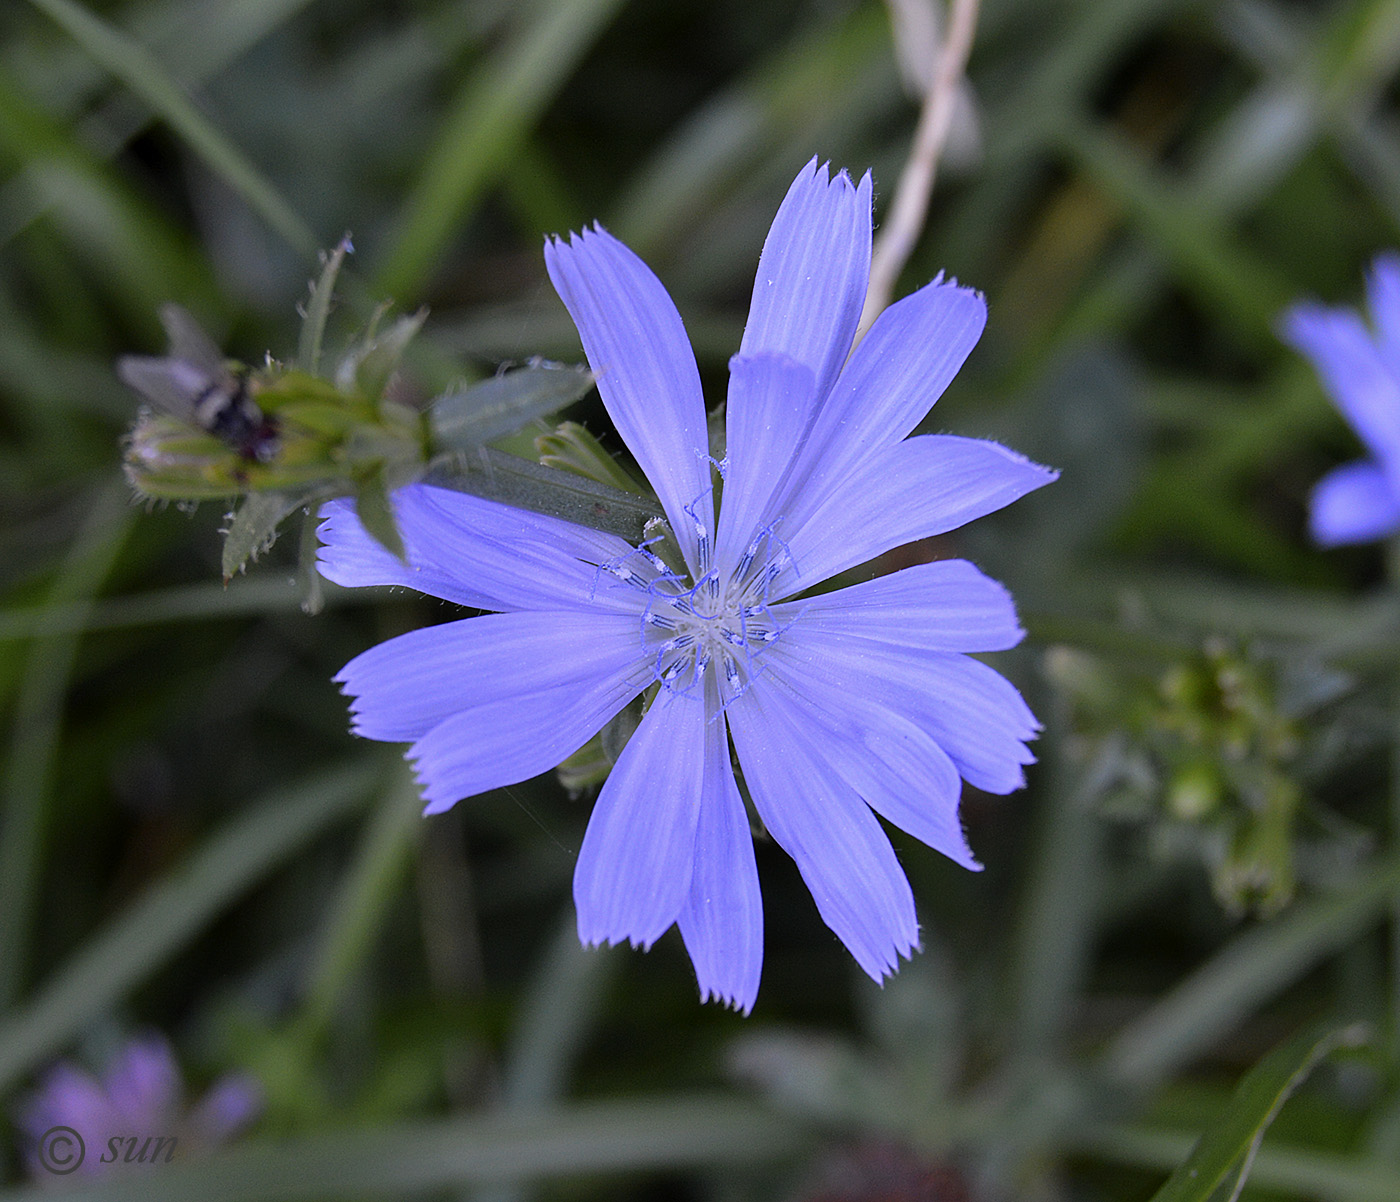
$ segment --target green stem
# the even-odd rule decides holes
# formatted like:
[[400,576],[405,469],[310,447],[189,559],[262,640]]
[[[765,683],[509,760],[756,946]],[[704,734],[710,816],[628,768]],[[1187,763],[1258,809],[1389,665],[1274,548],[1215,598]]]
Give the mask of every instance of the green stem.
[[[584,948],[579,941],[573,905],[568,906],[537,968],[519,1011],[519,1018],[506,1051],[499,1110],[524,1114],[557,1107],[566,1093],[569,1078],[601,1006],[619,960],[608,948]],[[469,1196],[476,1202],[523,1202],[535,1194],[524,1184],[508,1184],[477,1191]]]
[[1019,939],[1015,1035],[1019,1056],[1029,1058],[1031,1069],[1056,1046],[1078,990],[1082,987],[1094,936],[1101,878],[1100,821],[1093,806],[1104,785],[1103,772],[1108,756],[1098,754],[1083,764],[1074,763],[1069,753],[1071,726],[1068,700],[1058,697],[1050,711],[1046,744],[1052,748],[1046,810],[1041,817],[1037,852],[1022,910]]

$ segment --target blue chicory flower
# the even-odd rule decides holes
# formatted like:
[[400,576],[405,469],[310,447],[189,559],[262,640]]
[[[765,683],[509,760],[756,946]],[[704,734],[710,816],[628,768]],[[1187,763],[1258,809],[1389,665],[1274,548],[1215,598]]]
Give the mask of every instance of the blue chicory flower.
[[703,994],[749,1012],[757,994],[762,956],[761,902],[749,820],[731,762],[730,736],[758,817],[797,864],[823,918],[877,982],[918,945],[912,892],[876,813],[967,867],[978,868],[958,822],[959,778],[998,794],[1020,787],[1037,723],[1012,684],[966,653],[1010,648],[1023,637],[1007,592],[964,560],[927,563],[816,596],[806,591],[897,546],[954,529],[1054,479],[1055,473],[991,442],[944,435],[908,437],[973,349],[986,319],[981,295],[940,279],[890,307],[851,351],[869,277],[871,178],[856,185],[812,161],[791,186],[767,237],[740,352],[730,363],[722,501],[716,518],[701,380],[679,313],[661,283],[631,251],[599,227],[546,245],[547,270],[577,326],[610,418],[655,489],[680,551],[669,564],[650,546],[446,490],[413,485],[394,496],[407,567],[366,534],[347,501],[328,505],[320,570],[343,586],[397,584],[493,613],[411,632],[360,655],[339,673],[361,736],[407,742],[430,812],[546,771],[574,751],[639,694],[657,685],[649,708],[600,791],[578,857],[573,885],[582,942],[649,945],[678,923]]
[[1374,335],[1356,311],[1307,303],[1293,307],[1283,318],[1283,338],[1311,360],[1330,396],[1371,454],[1369,458],[1347,464],[1326,475],[1314,489],[1310,507],[1310,530],[1315,541],[1326,547],[1372,541],[1400,532],[1400,256],[1392,252],[1376,258],[1367,281],[1368,303],[1375,328]]
[[[181,1073],[169,1043],[160,1034],[148,1033],[127,1043],[109,1063],[100,1081],[69,1062],[60,1062],[47,1072],[36,1090],[21,1102],[15,1122],[26,1138],[26,1157],[32,1176],[44,1182],[70,1173],[91,1177],[124,1165],[153,1163],[170,1155],[183,1155],[221,1145],[255,1120],[263,1105],[258,1084],[245,1074],[232,1074],[219,1079],[196,1105],[187,1105]],[[43,1142],[57,1129],[63,1129],[57,1141]]]

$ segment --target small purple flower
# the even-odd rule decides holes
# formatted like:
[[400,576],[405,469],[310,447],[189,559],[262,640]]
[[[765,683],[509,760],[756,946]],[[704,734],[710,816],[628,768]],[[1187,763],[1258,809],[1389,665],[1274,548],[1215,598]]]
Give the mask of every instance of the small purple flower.
[[1344,465],[1320,480],[1311,497],[1310,529],[1315,541],[1327,547],[1375,540],[1400,532],[1400,256],[1392,252],[1377,257],[1366,282],[1374,334],[1354,310],[1307,303],[1296,306],[1284,316],[1282,336],[1311,360],[1332,399],[1370,452],[1370,458]]
[[37,1090],[22,1101],[15,1119],[26,1140],[26,1159],[32,1176],[43,1181],[72,1174],[89,1177],[125,1165],[156,1163],[168,1157],[218,1147],[252,1122],[261,1110],[261,1090],[251,1078],[233,1074],[220,1079],[195,1106],[186,1106],[181,1075],[169,1043],[154,1032],[131,1041],[114,1057],[100,1081],[68,1062],[60,1062],[46,1074]]
[[361,736],[408,742],[430,813],[553,768],[641,693],[651,704],[601,790],[580,849],[573,885],[582,942],[648,945],[678,923],[703,994],[748,1012],[756,999],[762,958],[761,904],[749,818],[735,777],[730,737],[758,818],[796,862],[824,920],[877,982],[918,945],[913,894],[876,813],[967,867],[978,868],[957,819],[961,779],[999,794],[1020,787],[1037,723],[1013,686],[967,653],[1010,648],[1023,637],[1007,592],[964,560],[929,563],[814,596],[808,590],[899,545],[954,529],[1054,479],[1055,474],[992,442],[942,435],[907,437],[957,372],[985,325],[981,295],[940,279],[889,308],[851,351],[869,277],[871,178],[856,184],[811,162],[794,181],[767,236],[740,353],[731,360],[722,502],[717,513],[700,379],[682,320],[662,284],[630,250],[599,227],[546,245],[547,270],[578,328],[610,417],[657,493],[676,544],[671,552],[452,492],[414,485],[394,498],[409,560],[405,567],[363,530],[348,503],[334,502],[322,527],[322,573],[343,586],[398,584],[494,613],[415,631],[365,652],[339,673]]

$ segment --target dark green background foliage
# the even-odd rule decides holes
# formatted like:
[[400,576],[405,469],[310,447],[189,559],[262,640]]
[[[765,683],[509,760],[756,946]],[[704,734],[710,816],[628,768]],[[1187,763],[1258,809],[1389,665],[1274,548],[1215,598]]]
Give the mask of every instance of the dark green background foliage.
[[[987,293],[988,332],[925,428],[996,438],[1064,471],[1055,487],[904,558],[966,554],[1014,590],[1031,637],[997,660],[1048,725],[1025,793],[963,800],[969,839],[988,869],[972,876],[895,833],[919,903],[926,950],[882,991],[859,975],[777,848],[759,844],[767,920],[764,984],[753,1018],[700,1005],[674,932],[647,955],[577,949],[568,884],[589,805],[544,777],[424,822],[395,750],[354,740],[331,675],[364,647],[453,611],[411,596],[331,592],[319,617],[302,613],[295,531],[225,588],[219,581],[221,506],[138,508],[121,478],[119,441],[137,406],[111,371],[118,353],[159,351],[158,305],[178,300],[239,358],[292,354],[317,249],[356,238],[327,347],[343,346],[380,297],[432,311],[402,385],[420,397],[534,355],[578,361],[578,340],[542,269],[541,238],[598,219],[650,261],[678,300],[717,404],[767,225],[789,180],[813,154],[876,178],[877,225],[891,198],[918,111],[896,69],[887,10],[871,0],[425,0],[416,4],[344,0],[14,0],[0,15],[0,586],[0,1075],[9,1107],[57,1055],[96,1064],[133,1029],[169,1032],[196,1087],[237,1066],[259,1074],[269,1097],[261,1128],[227,1160],[159,1170],[139,1185],[143,1198],[417,1196],[647,1199],[1145,1198],[1224,1112],[1245,1069],[1312,1022],[1368,1020],[1372,1042],[1316,1073],[1274,1126],[1253,1167],[1256,1196],[1400,1199],[1400,978],[1396,667],[1400,605],[1383,547],[1319,553],[1303,532],[1311,483],[1359,450],[1305,363],[1276,340],[1279,311],[1304,294],[1354,304],[1372,255],[1400,242],[1400,4],[1378,0],[986,0],[970,67],[973,121],[955,138],[902,291],[944,270]],[[619,450],[595,397],[569,413]]]

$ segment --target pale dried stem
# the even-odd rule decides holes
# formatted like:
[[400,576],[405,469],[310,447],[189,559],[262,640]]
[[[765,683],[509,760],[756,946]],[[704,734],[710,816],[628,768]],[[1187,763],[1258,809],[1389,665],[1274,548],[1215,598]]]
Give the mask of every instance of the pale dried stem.
[[951,0],[951,13],[946,35],[938,50],[936,66],[923,105],[911,152],[899,179],[893,203],[874,245],[870,283],[857,337],[861,337],[890,301],[895,284],[923,229],[938,162],[950,131],[957,93],[972,47],[980,0]]

